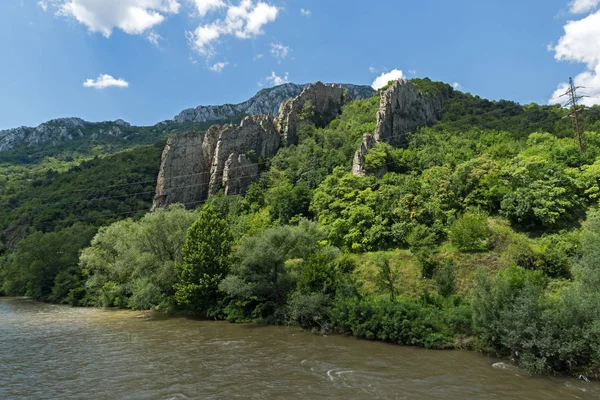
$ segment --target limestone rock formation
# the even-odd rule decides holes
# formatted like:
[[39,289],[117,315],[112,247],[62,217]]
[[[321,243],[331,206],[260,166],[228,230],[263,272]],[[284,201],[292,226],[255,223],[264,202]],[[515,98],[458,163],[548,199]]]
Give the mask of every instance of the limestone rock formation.
[[[326,85],[319,82],[306,88],[296,97],[282,104],[276,120],[271,114],[247,116],[239,125],[212,126],[205,135],[195,133],[170,138],[164,150],[153,208],[160,208],[175,203],[182,203],[188,206],[194,206],[205,200],[208,196],[222,190],[228,195],[244,194],[252,182],[258,178],[259,170],[258,159],[275,156],[280,147],[296,143],[298,130],[302,123],[311,123],[317,125],[325,125],[338,115],[344,102],[352,98],[351,90],[339,85]],[[360,97],[362,92],[355,88],[355,94]]]
[[377,116],[377,126],[375,132],[365,134],[360,148],[355,154],[352,170],[353,174],[359,176],[365,176],[364,158],[368,151],[378,143],[383,142],[396,146],[400,144],[407,133],[412,132],[418,128],[435,122],[439,119],[445,102],[449,98],[449,93],[441,93],[433,95],[423,95],[413,84],[406,80],[397,80],[389,88],[381,93],[380,107]]
[[340,85],[326,85],[318,81],[317,83],[310,85],[302,91],[300,95],[281,104],[277,119],[277,126],[282,135],[282,141],[287,146],[297,144],[299,128],[305,123],[313,124],[319,126],[324,126],[330,122],[341,112],[341,108],[345,101],[345,89]]
[[[255,157],[254,165],[258,166],[258,157],[270,157],[275,155],[280,146],[280,137],[274,125],[272,115],[264,116],[247,116],[239,126],[229,125],[222,130],[217,143],[210,172],[209,194],[215,194],[222,188],[227,193],[231,191],[225,183],[230,182],[230,177],[224,174],[226,164],[232,155],[239,159],[239,155],[245,155],[241,162],[245,170],[249,169],[250,157]],[[233,159],[228,167],[228,172],[233,178],[239,170],[233,169],[239,166],[232,166]],[[248,188],[239,185],[237,180],[238,186],[236,192],[243,193]],[[244,181],[248,180],[247,176]]]
[[216,143],[216,136],[220,133],[217,126],[203,134],[192,132],[184,135],[172,137],[168,139],[162,155],[161,166],[157,180],[156,195],[154,200],[153,209],[165,207],[176,202],[185,204],[191,207],[195,202],[200,202],[207,196],[210,166],[212,162],[212,157]]
[[162,156],[161,168],[159,173],[153,209],[162,208],[174,203],[182,203],[188,207],[192,207],[201,203],[210,195],[222,189],[228,194],[243,194],[258,175],[258,157],[271,157],[277,152],[280,142],[280,137],[273,124],[273,117],[269,116],[248,116],[238,125],[213,126],[204,134],[194,132],[184,135],[169,138]]
[[[199,123],[203,122],[229,120],[244,115],[266,115],[270,113],[275,114],[277,113],[282,103],[291,98],[299,96],[303,90],[312,85],[306,84],[300,85],[291,83],[287,83],[275,87],[262,90],[249,100],[239,104],[227,104],[219,106],[200,106],[195,108],[187,109],[174,117],[174,121],[178,123],[193,122]],[[348,92],[348,96],[354,99],[361,99],[370,97],[376,93],[371,87],[348,84],[341,85]]]
[[245,193],[250,184],[256,180],[259,172],[259,165],[244,155],[242,154],[232,153],[226,162],[223,171],[223,184],[225,195],[236,195]]

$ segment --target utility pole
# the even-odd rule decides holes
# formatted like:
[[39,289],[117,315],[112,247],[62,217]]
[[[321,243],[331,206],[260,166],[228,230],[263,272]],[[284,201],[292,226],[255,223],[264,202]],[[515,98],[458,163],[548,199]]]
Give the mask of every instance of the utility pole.
[[585,150],[583,146],[582,139],[582,125],[579,117],[583,109],[578,105],[578,101],[586,96],[577,96],[577,89],[583,88],[575,86],[572,78],[569,79],[569,88],[566,93],[561,96],[562,97],[567,95],[569,99],[565,106],[570,106],[571,111],[570,111],[569,115],[571,118],[573,123],[573,127],[578,141],[580,152],[584,152]]

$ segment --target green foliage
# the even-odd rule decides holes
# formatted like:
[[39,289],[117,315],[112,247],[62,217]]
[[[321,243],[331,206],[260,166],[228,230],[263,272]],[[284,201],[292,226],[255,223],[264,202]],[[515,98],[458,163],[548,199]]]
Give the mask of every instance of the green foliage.
[[378,274],[376,280],[377,285],[382,292],[389,294],[391,300],[395,301],[398,294],[396,288],[400,279],[398,272],[394,270],[391,266],[389,257],[382,257],[378,262]]
[[600,337],[600,317],[597,311],[600,306],[600,296],[597,289],[600,282],[599,254],[600,244],[600,219],[595,211],[588,216],[581,239],[581,259],[574,269],[575,281],[559,291],[552,291],[542,271],[529,271],[515,265],[498,274],[493,280],[483,273],[478,274],[473,295],[473,320],[477,335],[486,346],[501,354],[510,354],[527,370],[533,373],[546,373],[558,371],[582,374],[597,375],[600,367],[600,349],[598,345]]
[[426,296],[420,299],[401,297],[393,301],[387,297],[368,299],[350,298],[336,303],[332,311],[332,319],[334,328],[344,333],[366,339],[387,341],[393,343],[437,349],[452,348],[458,334],[469,334],[470,330],[469,324],[470,312],[468,305],[459,303],[455,305],[452,301],[445,302]]
[[386,143],[377,143],[373,148],[368,151],[364,158],[364,167],[367,172],[372,173],[379,173],[384,170],[387,170],[388,165],[392,170],[393,148],[392,146]]
[[441,82],[435,82],[427,78],[415,78],[410,80],[410,81],[419,91],[423,96],[439,96],[450,97],[454,93],[454,89],[449,85],[445,83]]
[[181,250],[186,239],[187,230],[197,218],[196,213],[185,210],[182,206],[174,205],[165,210],[159,210],[147,215],[139,221],[128,220],[120,221],[109,226],[101,228],[88,247],[82,252],[79,263],[87,278],[86,286],[88,291],[89,303],[93,305],[127,307],[138,309],[171,309],[174,304],[174,291],[173,286],[176,282],[175,264],[181,261]]
[[488,215],[481,212],[467,212],[458,218],[449,228],[448,237],[453,245],[461,251],[466,252],[470,252],[485,251],[489,249],[491,243],[490,242],[491,231],[488,225]]
[[30,173],[23,175],[21,179],[9,182],[9,188],[3,192],[0,188],[0,232],[6,232],[6,239],[10,247],[24,236],[27,227],[44,232],[50,232],[68,227],[79,221],[98,227],[128,217],[141,217],[151,206],[155,188],[155,181],[160,165],[160,156],[163,144],[141,147],[103,158],[95,158],[70,167],[67,171],[59,172],[54,171]]
[[304,220],[297,226],[284,226],[268,229],[258,236],[245,238],[240,242],[236,257],[238,261],[232,266],[230,275],[221,283],[220,287],[228,296],[230,302],[226,309],[228,320],[241,321],[281,318],[280,314],[286,302],[287,294],[294,286],[293,279],[285,265],[286,261],[293,259],[306,259],[318,249],[319,241],[323,239],[323,235],[315,224]]
[[223,297],[219,291],[219,285],[228,273],[231,265],[231,249],[233,239],[226,221],[219,217],[213,208],[206,206],[200,212],[197,220],[189,229],[185,243],[181,251],[182,259],[176,266],[178,280],[174,287],[176,291],[175,296],[178,303],[184,305],[188,310],[203,316],[213,316],[218,314]]
[[59,303],[64,302],[76,302],[74,297],[70,297],[72,291],[76,291],[81,285],[80,271],[76,270],[80,249],[88,245],[95,232],[93,227],[80,224],[76,224],[59,232],[42,233],[36,231],[29,235],[19,243],[16,250],[0,260],[0,277],[1,291],[8,295],[15,296],[28,296],[38,300],[51,300]]
[[423,278],[432,278],[438,265],[438,261],[436,257],[436,246],[437,238],[436,234],[429,229],[424,225],[419,224],[413,228],[407,238],[410,250],[415,256],[421,268]]
[[444,297],[447,297],[456,293],[456,279],[453,262],[451,260],[447,260],[447,261],[441,264],[436,270],[434,276],[437,285],[438,293]]

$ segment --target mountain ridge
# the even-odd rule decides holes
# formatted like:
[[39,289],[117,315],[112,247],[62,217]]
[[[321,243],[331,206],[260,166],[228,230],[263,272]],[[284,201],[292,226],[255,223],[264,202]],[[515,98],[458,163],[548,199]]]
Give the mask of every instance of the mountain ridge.
[[[170,134],[174,134],[195,128],[200,129],[206,129],[208,124],[227,122],[239,122],[245,115],[275,114],[281,103],[290,98],[296,97],[308,84],[288,83],[259,91],[256,95],[244,102],[237,104],[231,104],[200,106],[183,110],[171,120],[162,121],[150,126],[135,126],[121,119],[113,121],[91,122],[75,117],[56,118],[45,122],[35,127],[23,126],[4,130],[0,130],[0,152],[8,151],[21,147],[36,147],[47,144],[56,145],[60,143],[82,139],[91,139],[95,140],[103,138],[118,139],[134,144],[138,142],[146,143],[150,140],[158,140]],[[371,87],[349,84],[342,84],[352,97],[358,99],[371,96],[376,93]],[[138,137],[147,134],[148,138]],[[193,124],[203,124],[198,126]]]

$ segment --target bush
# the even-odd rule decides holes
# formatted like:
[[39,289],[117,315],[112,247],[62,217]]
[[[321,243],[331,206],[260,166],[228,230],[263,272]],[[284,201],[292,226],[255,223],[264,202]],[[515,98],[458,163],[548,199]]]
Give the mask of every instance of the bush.
[[462,312],[449,312],[456,306],[434,305],[420,299],[401,297],[394,302],[386,296],[377,298],[365,299],[354,298],[337,301],[332,311],[332,324],[340,332],[362,338],[373,340],[380,340],[405,345],[411,345],[437,349],[453,348],[456,337],[463,334],[469,334],[468,330],[456,330],[462,324],[457,321],[465,319],[464,311],[468,313],[468,307],[463,307]]
[[436,269],[434,276],[438,289],[438,293],[444,297],[448,297],[456,292],[456,282],[454,270],[454,266],[451,260],[446,260],[443,264]]
[[286,307],[286,316],[287,322],[297,324],[306,329],[318,329],[323,333],[330,331],[330,315],[329,306],[331,302],[331,297],[323,293],[312,293],[306,294],[296,291],[289,297]]
[[487,214],[480,212],[466,212],[453,223],[449,230],[448,236],[452,244],[462,252],[477,252],[490,250],[490,243],[491,231],[488,225],[488,218]]

